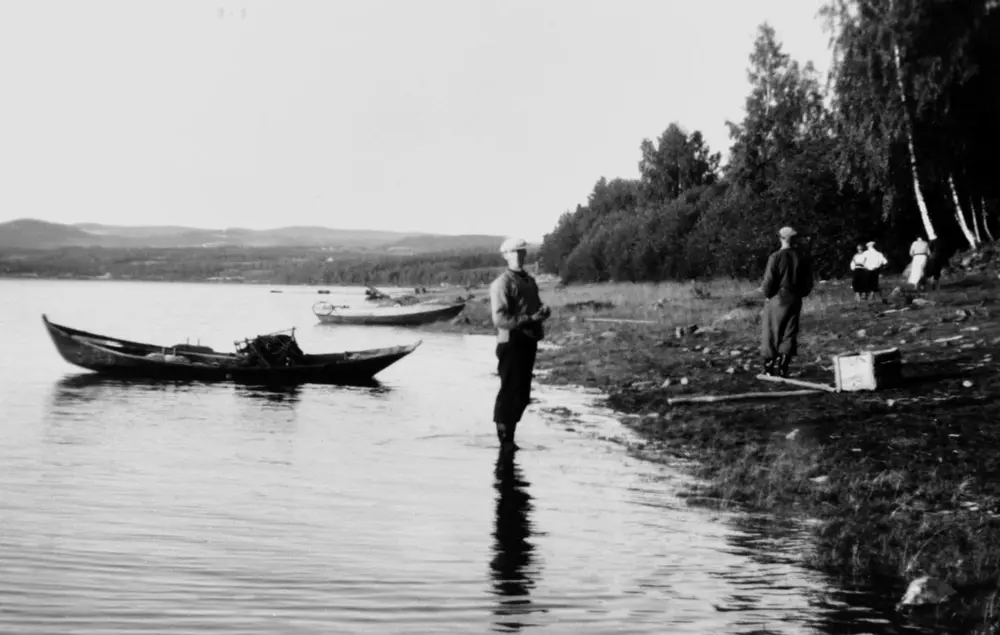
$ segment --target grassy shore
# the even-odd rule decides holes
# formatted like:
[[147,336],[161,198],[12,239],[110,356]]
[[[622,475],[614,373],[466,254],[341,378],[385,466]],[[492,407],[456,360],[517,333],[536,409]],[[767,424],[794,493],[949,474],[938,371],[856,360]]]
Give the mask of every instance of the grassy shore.
[[[833,354],[898,347],[904,360],[902,385],[873,392],[819,394],[761,400],[669,405],[668,399],[684,394],[715,395],[791,389],[757,380],[761,299],[753,284],[732,282],[646,285],[612,284],[543,289],[544,300],[555,309],[545,347],[537,362],[545,381],[600,388],[629,425],[649,440],[638,452],[653,460],[692,459],[699,479],[708,483],[691,499],[814,519],[817,549],[806,556],[810,564],[847,582],[870,587],[877,580],[879,591],[898,600],[909,581],[923,574],[945,578],[960,592],[949,603],[909,615],[911,619],[962,632],[991,632],[998,626],[1000,558],[1000,384],[996,361],[1000,356],[1000,283],[994,273],[946,280],[940,290],[927,293],[888,295],[894,279],[885,280],[886,300],[857,304],[844,282],[820,283],[804,305],[800,351],[791,376],[833,385]],[[459,324],[441,327],[491,333],[486,291],[478,290]]]

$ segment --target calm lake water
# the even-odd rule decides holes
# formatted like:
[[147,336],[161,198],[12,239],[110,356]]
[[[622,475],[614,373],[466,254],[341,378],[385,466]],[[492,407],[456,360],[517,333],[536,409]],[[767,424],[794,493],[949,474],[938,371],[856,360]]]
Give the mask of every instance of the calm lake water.
[[[535,630],[558,633],[904,633],[898,619],[860,594],[838,590],[796,563],[808,546],[802,531],[766,520],[689,507],[677,496],[687,481],[677,470],[631,458],[621,446],[601,438],[628,434],[609,414],[590,407],[593,395],[541,387],[518,432],[521,449],[510,461],[500,460],[490,417],[497,381],[492,337],[426,333],[412,329],[320,326],[310,311],[316,300],[360,302],[360,288],[322,296],[305,287],[285,287],[279,295],[262,286],[117,282],[0,280],[0,331],[5,335],[0,386],[0,632],[21,634],[226,633],[469,633]],[[42,312],[58,323],[119,337],[168,345],[188,340],[230,351],[236,339],[295,326],[303,350],[323,352],[424,341],[416,352],[381,374],[378,388],[307,386],[284,392],[224,385],[158,385],[95,381],[59,358],[40,321]],[[557,405],[578,413],[574,422],[544,412]]]

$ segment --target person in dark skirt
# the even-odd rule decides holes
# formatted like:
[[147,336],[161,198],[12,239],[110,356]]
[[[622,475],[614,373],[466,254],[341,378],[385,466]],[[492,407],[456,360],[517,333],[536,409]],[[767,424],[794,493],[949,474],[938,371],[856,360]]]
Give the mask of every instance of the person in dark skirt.
[[944,264],[940,245],[937,239],[932,239],[929,243],[929,254],[924,273],[924,279],[929,289],[935,290],[939,289]]
[[492,320],[497,330],[496,354],[501,385],[494,404],[494,421],[498,438],[504,451],[517,449],[514,439],[516,428],[530,400],[531,383],[538,343],[544,335],[543,322],[550,316],[550,309],[541,302],[536,281],[522,268],[526,257],[527,243],[522,239],[507,239],[500,248],[509,267],[492,282],[490,292]]
[[868,299],[873,299],[876,294],[881,295],[879,283],[880,272],[887,267],[888,261],[884,255],[877,249],[875,241],[870,241],[866,244],[867,248],[863,255],[867,279],[866,290],[862,295]]
[[854,292],[856,301],[860,301],[863,294],[868,292],[868,280],[867,271],[864,265],[864,255],[865,249],[863,245],[858,244],[856,248],[856,252],[851,259],[850,266],[852,277],[852,291]]

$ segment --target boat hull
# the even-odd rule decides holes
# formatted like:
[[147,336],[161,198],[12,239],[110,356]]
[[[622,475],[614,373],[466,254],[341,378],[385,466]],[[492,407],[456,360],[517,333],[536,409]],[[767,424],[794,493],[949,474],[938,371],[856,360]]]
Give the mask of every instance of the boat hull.
[[459,315],[465,307],[465,302],[449,305],[438,305],[419,307],[414,305],[402,307],[377,307],[366,309],[354,309],[331,307],[328,313],[314,308],[314,313],[322,324],[360,325],[413,326],[427,324],[451,319]]
[[340,384],[369,384],[377,374],[411,353],[420,345],[419,341],[411,345],[351,352],[305,355],[299,364],[279,367],[247,366],[241,357],[231,354],[178,351],[178,354],[156,355],[165,351],[176,351],[176,347],[165,347],[97,335],[52,323],[43,315],[44,324],[59,354],[69,363],[107,376],[163,380],[187,380],[209,382],[229,382],[260,385],[317,383]]

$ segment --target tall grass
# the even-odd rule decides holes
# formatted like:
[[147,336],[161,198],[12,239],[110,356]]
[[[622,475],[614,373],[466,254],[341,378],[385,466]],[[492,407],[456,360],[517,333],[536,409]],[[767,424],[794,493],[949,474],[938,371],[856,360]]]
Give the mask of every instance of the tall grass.
[[[553,315],[546,325],[550,332],[575,330],[580,319],[597,318],[641,321],[648,332],[672,330],[679,326],[716,327],[734,331],[751,330],[759,327],[761,310],[765,301],[758,282],[732,279],[717,279],[709,281],[686,282],[634,283],[610,282],[562,286],[552,282],[543,282],[540,286],[541,300],[553,309]],[[803,315],[809,321],[803,324],[804,333],[814,330],[809,324],[836,318],[847,307],[855,303],[849,286],[840,281],[823,281],[816,284],[813,291],[803,302]],[[487,285],[472,290],[472,297],[460,321],[462,330],[486,333],[493,332]],[[440,330],[453,330],[453,326],[441,325]]]
[[[736,328],[749,327],[759,322],[760,311],[766,301],[757,284],[747,281],[728,279],[719,279],[707,282],[689,283],[668,282],[658,283],[603,283],[563,287],[553,286],[541,289],[543,298],[556,312],[556,325],[568,314],[649,321],[668,327],[693,324],[705,326],[725,324]],[[802,314],[822,316],[833,310],[839,311],[844,303],[851,301],[851,291],[838,284],[821,284],[804,302]]]

